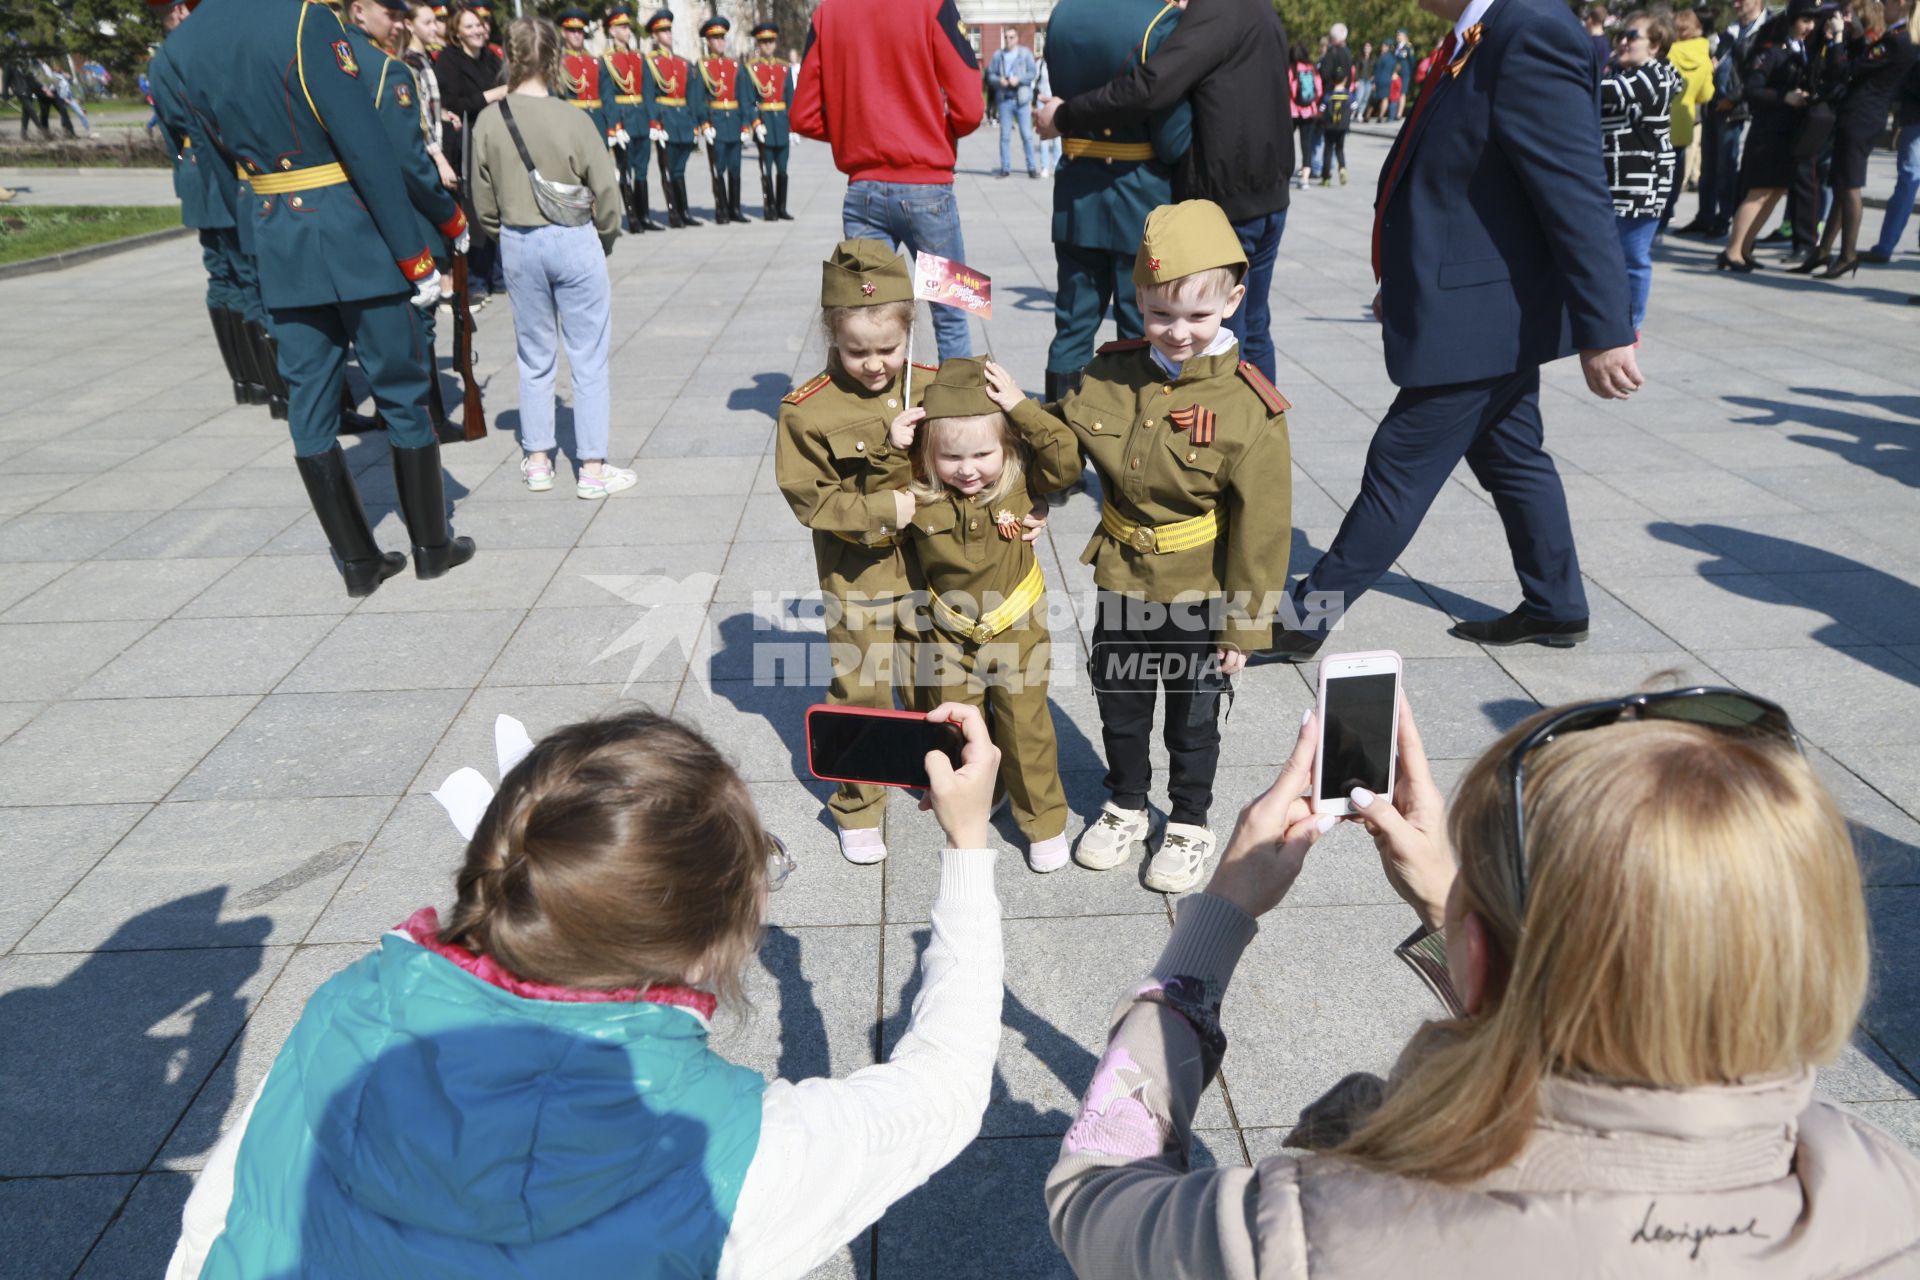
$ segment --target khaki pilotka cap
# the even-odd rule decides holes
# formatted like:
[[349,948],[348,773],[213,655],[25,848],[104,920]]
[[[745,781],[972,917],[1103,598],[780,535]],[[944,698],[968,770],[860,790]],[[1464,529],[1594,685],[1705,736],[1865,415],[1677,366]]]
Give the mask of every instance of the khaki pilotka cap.
[[821,304],[824,308],[873,306],[888,303],[913,301],[913,282],[906,261],[888,244],[874,239],[852,239],[841,242],[823,264]]
[[1002,410],[989,395],[984,374],[985,358],[955,357],[942,362],[933,379],[925,384],[922,405],[928,419],[961,418],[1001,414]]
[[1136,287],[1161,285],[1217,267],[1238,268],[1237,275],[1243,275],[1249,262],[1231,223],[1220,206],[1210,200],[1191,200],[1158,207],[1149,215],[1131,276]]

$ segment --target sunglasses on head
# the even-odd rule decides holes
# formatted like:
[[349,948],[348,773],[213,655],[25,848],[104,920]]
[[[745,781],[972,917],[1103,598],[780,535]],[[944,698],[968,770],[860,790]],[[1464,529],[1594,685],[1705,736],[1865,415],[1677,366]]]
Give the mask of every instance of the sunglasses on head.
[[1570,706],[1542,723],[1513,747],[1502,765],[1513,816],[1511,848],[1519,914],[1523,919],[1528,887],[1525,842],[1524,791],[1528,758],[1534,751],[1557,738],[1626,721],[1667,721],[1700,725],[1738,738],[1789,743],[1797,751],[1802,749],[1786,712],[1777,704],[1737,689],[1698,686],[1682,690],[1642,693]]
[[1639,29],[1630,29],[1621,32],[1617,38],[1618,40],[1629,42],[1636,41],[1645,37],[1645,33]]

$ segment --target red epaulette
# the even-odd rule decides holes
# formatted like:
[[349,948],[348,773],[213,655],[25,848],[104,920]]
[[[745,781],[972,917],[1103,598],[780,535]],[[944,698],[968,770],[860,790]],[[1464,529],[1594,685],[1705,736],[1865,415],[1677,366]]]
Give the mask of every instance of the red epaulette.
[[1283,414],[1291,408],[1290,403],[1257,367],[1244,360],[1238,364],[1238,372],[1267,408],[1270,414]]
[[913,362],[913,368],[923,371],[937,374],[938,370],[938,365],[925,364],[917,362]]
[[1144,338],[1124,340],[1117,340],[1106,343],[1098,348],[1097,354],[1103,354],[1141,349],[1150,345],[1149,340]]
[[831,375],[822,373],[794,388],[783,399],[783,403],[798,405],[831,382]]

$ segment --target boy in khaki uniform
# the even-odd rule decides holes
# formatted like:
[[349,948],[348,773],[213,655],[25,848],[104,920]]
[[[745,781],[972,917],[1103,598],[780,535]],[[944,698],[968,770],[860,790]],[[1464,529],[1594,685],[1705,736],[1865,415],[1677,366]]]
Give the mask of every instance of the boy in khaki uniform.
[[1270,646],[1274,611],[1286,588],[1291,535],[1290,460],[1284,397],[1240,355],[1222,321],[1240,306],[1247,259],[1223,210],[1208,200],[1159,207],[1149,217],[1133,271],[1148,337],[1101,348],[1078,390],[1045,409],[1011,389],[994,394],[1025,440],[1039,448],[1068,431],[1100,474],[1104,496],[1101,523],[1081,559],[1094,567],[1099,596],[1090,667],[1101,716],[1111,798],[1082,837],[1074,858],[1092,869],[1112,868],[1143,849],[1151,830],[1149,742],[1157,689],[1165,686],[1170,810],[1164,837],[1147,868],[1146,885],[1161,892],[1183,892],[1197,885],[1216,842],[1207,822],[1219,752],[1219,700],[1250,653]]
[[1046,614],[1045,584],[1037,557],[1023,535],[1022,518],[1035,503],[1029,492],[1062,488],[1081,472],[1079,451],[1071,436],[1062,431],[1026,459],[1027,450],[988,390],[988,379],[997,375],[1009,387],[1013,381],[999,367],[974,358],[949,358],[925,389],[922,411],[901,416],[891,431],[895,449],[913,449],[917,510],[906,530],[927,592],[924,637],[917,646],[914,684],[921,704],[963,701],[984,709],[1001,756],[1000,782],[1028,845],[1027,862],[1033,871],[1050,872],[1067,864],[1069,853],[1065,832],[1069,811],[1058,771],[1056,739],[1047,699],[1051,650]]
[[[823,265],[822,306],[830,344],[827,369],[784,397],[779,418],[775,471],[780,489],[799,520],[811,529],[824,602],[833,674],[828,700],[835,705],[892,709],[896,678],[904,689],[911,666],[910,636],[897,615],[908,597],[910,561],[899,531],[914,514],[909,456],[889,443],[889,427],[906,409],[902,378],[914,307],[910,271],[893,247],[874,240],[843,241]],[[887,788],[847,783],[829,801],[845,857],[857,864],[875,863],[887,856],[882,831]]]

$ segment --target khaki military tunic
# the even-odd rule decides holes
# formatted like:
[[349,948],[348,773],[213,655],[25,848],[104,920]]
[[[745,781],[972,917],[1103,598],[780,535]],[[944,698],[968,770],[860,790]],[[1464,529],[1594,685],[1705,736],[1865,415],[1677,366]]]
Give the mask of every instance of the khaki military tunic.
[[[911,695],[912,633],[899,625],[899,615],[917,575],[896,524],[895,494],[911,483],[909,454],[890,447],[888,433],[893,418],[902,411],[902,378],[879,393],[867,390],[837,367],[790,391],[782,402],[775,462],[778,486],[800,522],[812,529],[819,582],[826,596],[827,638],[833,669],[828,701],[836,705],[892,709],[896,687]],[[878,827],[883,819],[887,788],[842,783],[828,806],[841,826],[854,829]]]
[[[1285,590],[1292,534],[1290,496],[1291,462],[1283,397],[1234,352],[1188,360],[1178,378],[1168,378],[1143,341],[1108,344],[1088,367],[1080,389],[1055,406],[1026,401],[1010,416],[1025,439],[1036,445],[1068,430],[1098,471],[1110,513],[1136,532],[1125,539],[1105,519],[1082,554],[1100,588],[1168,604],[1182,597],[1225,596],[1229,612],[1215,643],[1248,651],[1270,647],[1273,615]],[[1153,530],[1208,515],[1216,512],[1218,536],[1185,549],[1157,550]]]

